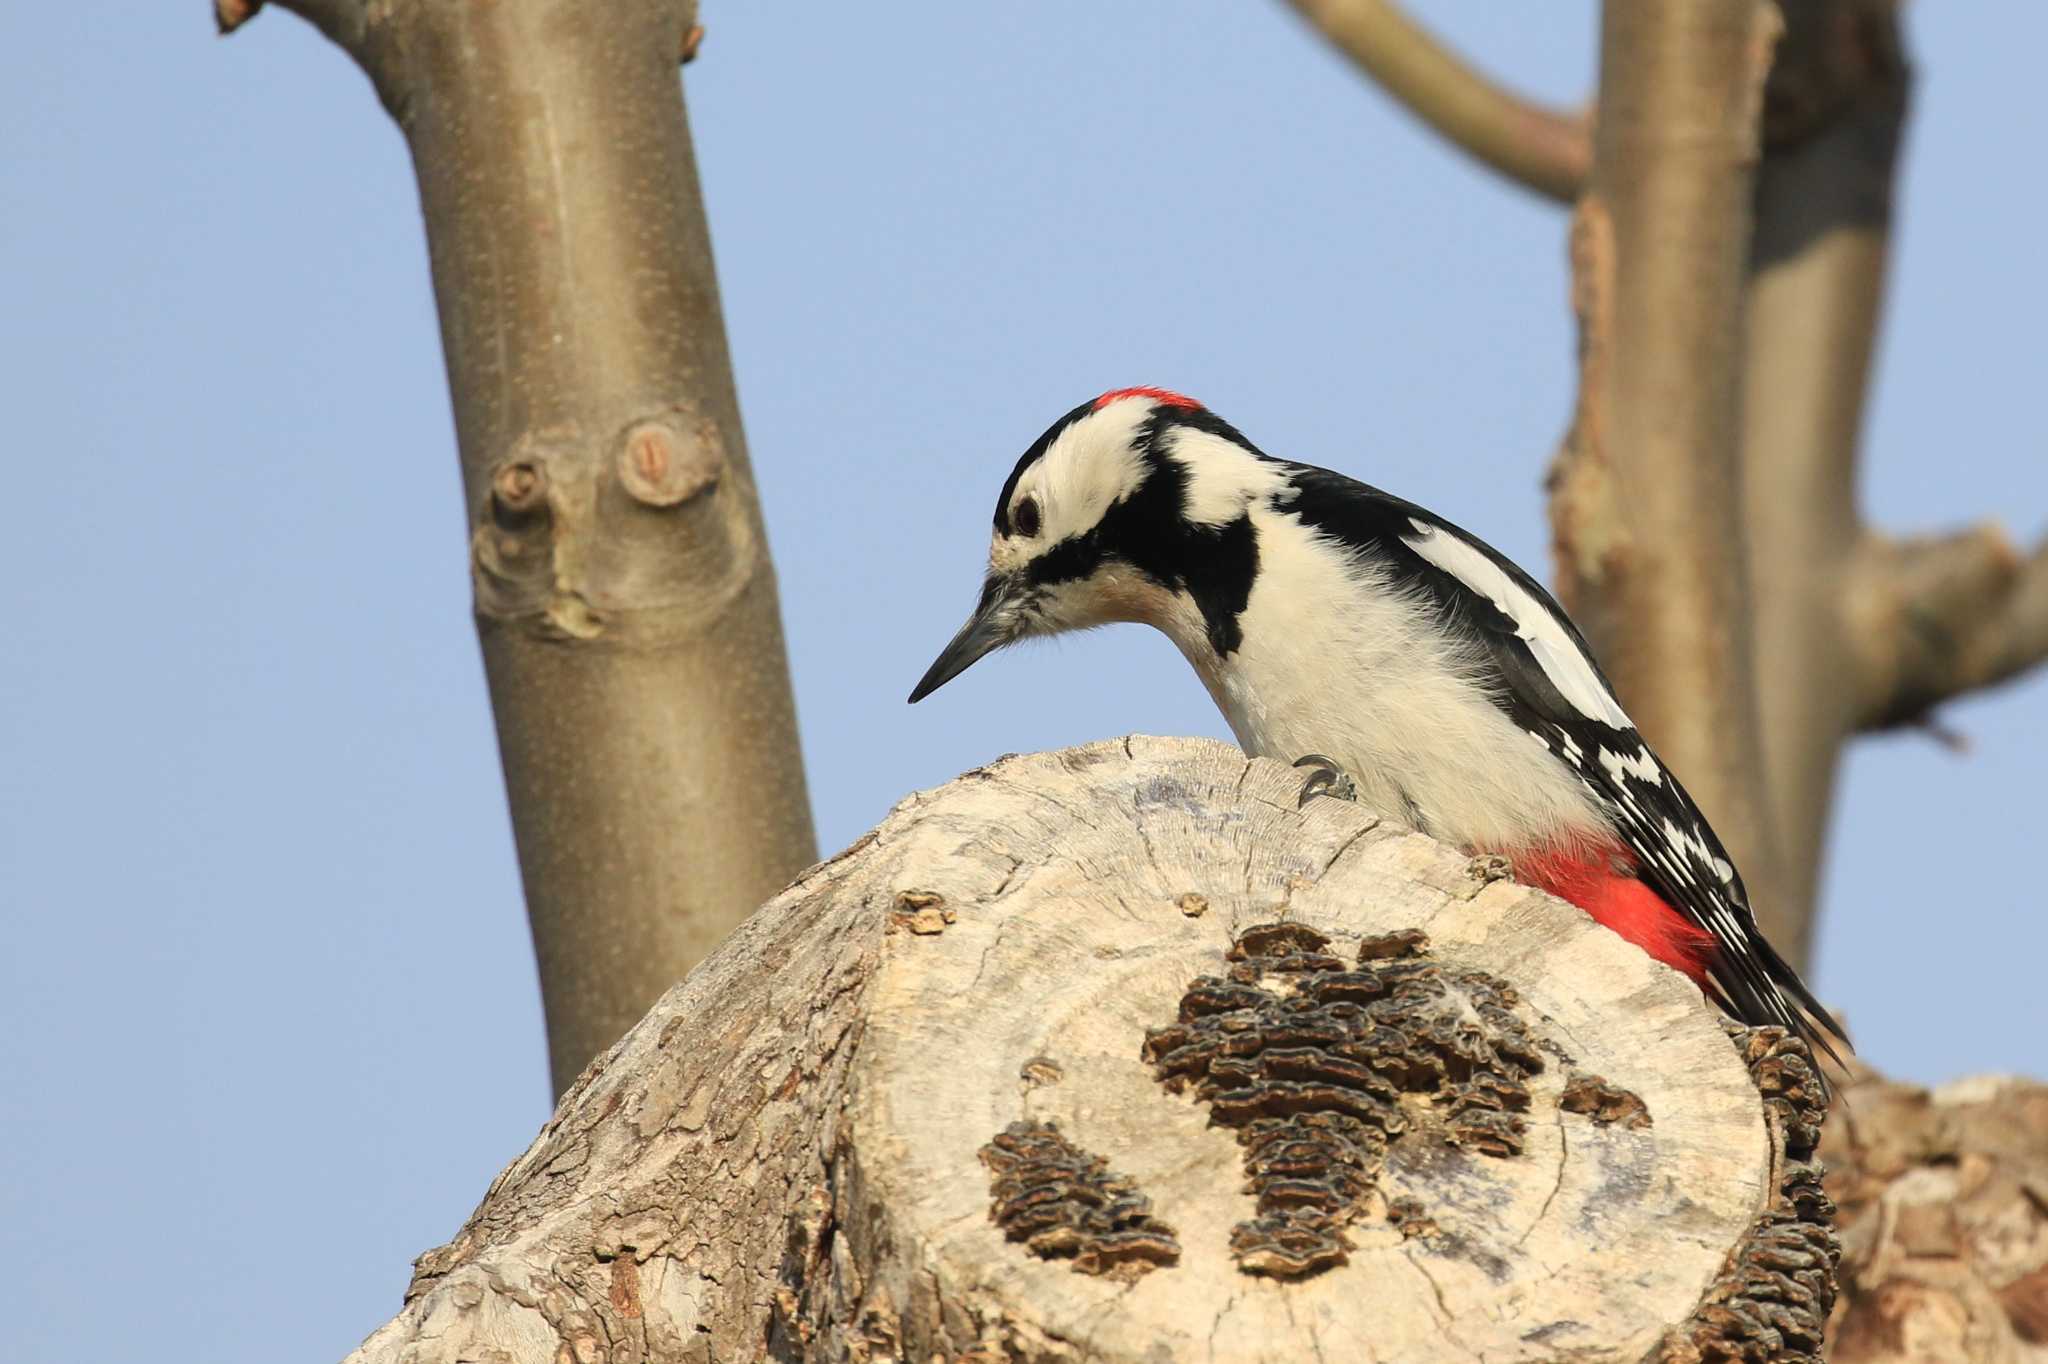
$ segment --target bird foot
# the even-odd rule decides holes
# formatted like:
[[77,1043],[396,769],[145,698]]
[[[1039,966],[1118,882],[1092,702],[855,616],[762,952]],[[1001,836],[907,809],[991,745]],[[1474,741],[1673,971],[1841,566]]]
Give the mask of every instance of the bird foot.
[[1331,759],[1323,755],[1311,753],[1296,759],[1292,765],[1297,768],[1309,767],[1314,769],[1304,782],[1297,800],[1297,809],[1305,807],[1309,800],[1320,794],[1347,801],[1355,801],[1357,794],[1356,784],[1352,777]]

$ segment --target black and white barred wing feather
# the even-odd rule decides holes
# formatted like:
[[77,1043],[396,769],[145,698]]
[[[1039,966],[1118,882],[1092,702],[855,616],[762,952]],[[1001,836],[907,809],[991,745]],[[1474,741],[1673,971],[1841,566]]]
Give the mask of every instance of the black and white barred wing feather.
[[1719,951],[1708,969],[1712,986],[1730,1012],[1747,1023],[1785,1025],[1838,1059],[1825,1034],[1843,1035],[1797,975],[1759,933],[1739,873],[1697,806],[1635,730],[1579,631],[1541,585],[1490,546],[1420,507],[1325,469],[1289,464],[1293,498],[1289,506],[1304,523],[1395,569],[1438,610],[1446,626],[1480,646],[1492,699],[1521,727],[1571,769],[1608,814],[1614,833],[1635,859],[1637,873],[1664,901],[1715,938]]
[[1618,831],[1638,862],[1638,874],[1667,902],[1713,934],[1721,948],[1720,959],[1710,971],[1712,982],[1734,1015],[1752,1024],[1775,1023],[1795,1031],[1839,1061],[1827,1034],[1842,1034],[1799,977],[1757,929],[1744,885],[1713,831],[1683,788],[1634,732],[1634,758],[1617,772],[1602,771],[1607,780],[1597,782],[1612,803]]

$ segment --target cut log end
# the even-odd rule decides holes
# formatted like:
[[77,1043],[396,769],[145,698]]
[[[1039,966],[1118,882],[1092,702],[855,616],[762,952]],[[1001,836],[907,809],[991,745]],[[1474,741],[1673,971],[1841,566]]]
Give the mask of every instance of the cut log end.
[[[1835,1252],[1812,1166],[1811,1075],[1782,1036],[1726,1032],[1692,986],[1563,905],[1350,803],[1294,804],[1300,774],[1205,741],[1132,739],[1002,761],[902,804],[874,836],[779,896],[580,1082],[533,1150],[502,1177],[460,1240],[433,1260],[405,1314],[366,1346],[362,1358],[439,1358],[486,1345],[491,1298],[530,1329],[641,1343],[648,1358],[1294,1360],[1322,1353],[1393,1360],[1489,1360],[1799,1358],[1826,1318]],[[598,1256],[631,1243],[630,1313]]]

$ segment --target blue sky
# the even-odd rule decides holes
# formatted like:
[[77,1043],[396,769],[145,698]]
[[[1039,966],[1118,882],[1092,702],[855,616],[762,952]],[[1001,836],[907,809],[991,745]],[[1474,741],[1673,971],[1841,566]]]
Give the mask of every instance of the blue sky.
[[[0,592],[9,637],[0,661],[0,1069],[12,1176],[0,1186],[0,1276],[21,1294],[0,1330],[6,1358],[337,1358],[398,1306],[410,1256],[447,1238],[548,1112],[540,1013],[468,602],[463,510],[414,188],[402,142],[347,59],[282,11],[218,42],[201,0],[165,4],[0,6],[0,340],[10,481]],[[1010,653],[911,711],[901,699],[972,601],[992,498],[1016,454],[1055,414],[1105,387],[1157,382],[1198,394],[1274,452],[1340,468],[1441,509],[1540,571],[1548,564],[1538,480],[1567,415],[1572,376],[1561,214],[1471,168],[1414,128],[1274,4],[922,4],[860,8],[713,4],[688,88],[750,441],[779,566],[811,787],[823,844],[846,844],[902,795],[995,755],[1133,731],[1224,734],[1198,684],[1163,639],[1131,628]],[[2048,284],[2037,241],[2048,189],[2016,168],[2041,128],[2032,55],[2048,44],[2048,8],[1913,8],[1921,77],[1867,466],[1867,506],[1890,528],[1935,528],[1995,513],[2029,541],[2048,523],[2048,432],[2038,399]],[[2032,873],[2048,759],[2048,679],[1953,706],[1967,756],[1909,737],[1863,742],[1847,764],[1815,981],[1881,1067],[1929,1082],[1984,1069],[2048,1070],[2037,978],[2048,931]],[[1437,4],[1422,10],[1488,64],[1559,100],[1591,88],[1593,8]]]

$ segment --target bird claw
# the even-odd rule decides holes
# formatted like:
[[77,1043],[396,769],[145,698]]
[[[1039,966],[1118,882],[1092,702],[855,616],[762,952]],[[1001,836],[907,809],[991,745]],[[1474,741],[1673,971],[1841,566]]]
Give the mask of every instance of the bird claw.
[[1322,793],[1343,801],[1355,801],[1357,794],[1356,784],[1352,777],[1331,759],[1323,755],[1311,753],[1296,759],[1292,765],[1297,768],[1310,767],[1315,769],[1306,779],[1298,796],[1297,809],[1305,807],[1309,800]]

